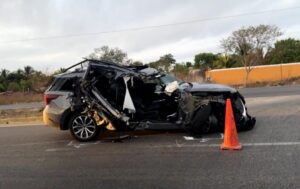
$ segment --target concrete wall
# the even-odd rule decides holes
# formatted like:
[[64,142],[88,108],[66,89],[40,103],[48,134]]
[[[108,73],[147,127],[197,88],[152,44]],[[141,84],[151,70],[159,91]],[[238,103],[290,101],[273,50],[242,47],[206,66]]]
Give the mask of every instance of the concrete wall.
[[[260,66],[255,66],[251,72],[250,73],[248,81],[250,83],[262,82],[275,81],[280,81],[295,77],[300,77],[300,63],[291,63],[287,64],[268,65]],[[241,85],[245,83],[245,78],[246,74],[245,69],[244,67],[238,67],[240,68],[222,69],[211,70],[206,73],[206,79],[208,79],[212,81],[212,82],[231,85]]]

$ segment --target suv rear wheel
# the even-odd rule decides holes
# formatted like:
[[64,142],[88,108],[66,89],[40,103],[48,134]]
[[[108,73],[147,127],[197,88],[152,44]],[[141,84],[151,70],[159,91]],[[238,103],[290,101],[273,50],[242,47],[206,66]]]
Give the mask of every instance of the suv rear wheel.
[[69,128],[72,135],[79,141],[84,142],[91,141],[95,139],[99,136],[101,130],[100,126],[97,126],[96,122],[93,118],[88,116],[88,115],[80,113],[81,112],[76,112],[71,118],[69,122]]

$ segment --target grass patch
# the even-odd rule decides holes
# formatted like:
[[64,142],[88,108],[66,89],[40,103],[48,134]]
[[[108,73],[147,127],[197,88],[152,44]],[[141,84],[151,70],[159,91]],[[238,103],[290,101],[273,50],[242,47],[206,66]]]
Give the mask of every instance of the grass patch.
[[24,123],[42,123],[42,113],[43,109],[41,108],[37,108],[33,109],[28,109],[10,110],[4,110],[0,111],[0,124],[5,124]]

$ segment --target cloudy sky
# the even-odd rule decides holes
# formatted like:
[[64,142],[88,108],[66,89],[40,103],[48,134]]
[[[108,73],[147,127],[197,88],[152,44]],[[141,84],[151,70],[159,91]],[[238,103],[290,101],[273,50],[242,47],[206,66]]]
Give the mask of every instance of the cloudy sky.
[[[201,0],[71,0],[0,0],[0,69],[6,68],[12,70],[28,65],[32,66],[36,69],[50,72],[61,67],[66,67],[78,62],[93,51],[93,49],[105,45],[120,48],[128,53],[129,58],[146,62],[152,61],[167,53],[172,53],[178,62],[185,61],[192,61],[195,54],[201,52],[221,52],[219,45],[221,39],[226,37],[233,31],[243,26],[263,24],[270,24],[279,26],[285,35],[280,38],[294,37],[300,39],[300,2],[296,0],[225,0],[213,0],[207,1]],[[149,26],[165,25],[170,23],[170,26],[147,28]],[[203,20],[184,24],[172,24],[188,22],[192,20]],[[236,16],[233,15],[242,15],[247,13],[256,13],[252,15]],[[259,14],[260,11],[277,10]],[[132,30],[132,28],[145,28]],[[286,9],[280,11],[277,9]]]

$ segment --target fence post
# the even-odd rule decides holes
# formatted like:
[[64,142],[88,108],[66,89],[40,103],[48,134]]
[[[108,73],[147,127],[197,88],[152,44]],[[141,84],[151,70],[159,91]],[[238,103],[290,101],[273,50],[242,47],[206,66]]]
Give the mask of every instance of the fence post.
[[281,78],[281,82],[283,82],[283,77],[282,68],[282,64],[280,64],[280,70]]

